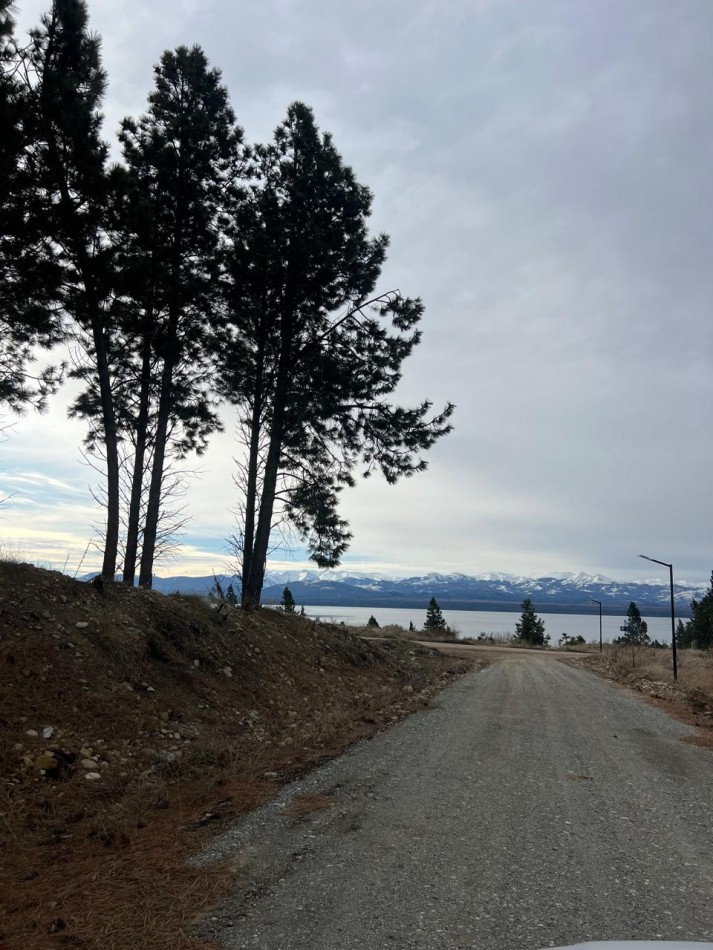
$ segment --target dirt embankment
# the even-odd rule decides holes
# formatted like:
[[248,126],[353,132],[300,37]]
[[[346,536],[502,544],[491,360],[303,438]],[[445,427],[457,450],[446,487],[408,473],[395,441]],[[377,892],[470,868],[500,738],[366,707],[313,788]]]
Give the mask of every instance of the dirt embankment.
[[475,664],[408,644],[366,644],[344,630],[264,610],[252,613],[187,597],[169,597],[111,586],[103,590],[28,565],[0,564],[0,946],[28,949],[60,945],[111,948],[184,948],[200,946],[190,936],[195,915],[213,904],[230,884],[231,868],[193,869],[185,862],[207,836],[231,818],[270,798],[282,781],[427,704],[434,691]]

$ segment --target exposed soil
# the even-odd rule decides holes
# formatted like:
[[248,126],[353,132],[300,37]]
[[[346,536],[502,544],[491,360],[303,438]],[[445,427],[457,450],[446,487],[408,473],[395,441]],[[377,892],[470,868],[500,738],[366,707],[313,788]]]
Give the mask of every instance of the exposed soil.
[[[477,664],[469,658],[453,658],[412,644],[364,643],[346,630],[263,609],[252,613],[190,597],[165,597],[112,585],[102,589],[26,565],[1,563],[0,572],[0,946],[28,950],[53,946],[177,949],[205,946],[191,937],[192,921],[230,889],[235,868],[192,869],[186,859],[228,821],[272,797],[281,783],[427,704],[434,691]],[[305,802],[305,810],[329,806],[328,802]]]

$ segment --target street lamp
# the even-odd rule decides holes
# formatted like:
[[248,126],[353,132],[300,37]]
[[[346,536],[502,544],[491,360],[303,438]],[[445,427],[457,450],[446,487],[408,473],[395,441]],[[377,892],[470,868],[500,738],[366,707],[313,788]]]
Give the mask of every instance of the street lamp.
[[602,625],[602,602],[590,597],[589,600],[594,603],[598,604],[599,608],[599,632],[600,648],[600,652],[604,651],[603,650]]
[[639,557],[669,568],[670,578],[671,621],[672,635],[672,645],[673,675],[675,681],[677,678],[677,651],[675,629],[674,596],[673,571],[673,564],[649,557],[645,555],[638,555]]

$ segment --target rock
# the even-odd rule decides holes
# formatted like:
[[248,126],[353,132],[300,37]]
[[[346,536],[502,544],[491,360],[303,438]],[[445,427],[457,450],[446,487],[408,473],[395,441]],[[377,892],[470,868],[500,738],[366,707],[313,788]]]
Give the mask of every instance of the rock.
[[278,773],[273,771],[268,771],[263,773],[263,777],[267,779],[274,779],[278,777]]
[[96,762],[91,758],[83,758],[80,763],[82,768],[89,770],[94,770],[96,766]]
[[198,659],[194,659],[193,662],[194,667],[198,668],[199,666],[200,668],[200,660]]
[[226,677],[231,678],[232,678],[233,674],[232,669],[228,666],[226,666],[222,671]]
[[82,758],[91,758],[93,751],[91,747],[86,746],[82,746],[82,747],[79,751],[79,756]]
[[101,774],[95,771],[85,772],[85,780],[90,781],[96,781],[101,779]]
[[56,759],[52,754],[43,753],[36,756],[34,762],[34,769],[49,771],[57,768],[58,764]]
[[50,726],[45,726],[42,731],[42,735],[43,739],[48,739],[52,737],[54,731],[54,727]]
[[69,601],[67,595],[62,594],[61,593],[59,598],[62,603],[65,604]]
[[85,629],[89,626],[88,622],[84,621],[80,621],[75,623],[75,628],[78,629]]
[[36,730],[32,729],[28,729],[25,734],[30,737],[37,737],[40,735],[39,734]]

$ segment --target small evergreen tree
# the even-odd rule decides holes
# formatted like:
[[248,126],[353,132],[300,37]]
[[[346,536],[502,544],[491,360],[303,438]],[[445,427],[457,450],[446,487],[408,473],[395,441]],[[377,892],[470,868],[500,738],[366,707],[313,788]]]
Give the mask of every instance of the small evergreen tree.
[[545,646],[548,639],[545,635],[545,625],[543,620],[536,615],[532,602],[528,597],[522,604],[522,613],[520,621],[516,625],[516,638],[537,646]]
[[290,614],[294,614],[296,611],[296,606],[294,598],[288,586],[285,586],[282,594],[281,605],[284,612]]
[[637,646],[644,646],[649,644],[649,640],[647,624],[642,618],[639,609],[633,601],[629,605],[627,612],[627,624],[628,630],[624,631],[624,636],[620,638],[620,642],[626,645]]
[[446,627],[446,623],[444,619],[440,608],[434,596],[432,596],[426,614],[426,620],[424,626],[424,630],[434,632],[443,631]]
[[676,627],[675,635],[676,637],[676,644],[678,648],[686,649],[691,647],[691,641],[688,629],[689,624],[684,624],[683,620],[679,618]]
[[366,626],[372,628],[380,628],[380,626],[374,615],[371,615],[368,620]]
[[232,581],[228,587],[226,591],[225,598],[226,602],[234,606],[238,606],[238,599],[233,586]]
[[690,645],[699,649],[706,650],[713,648],[713,574],[712,572],[710,587],[700,601],[692,600],[691,605],[692,616],[687,625],[686,632]]

